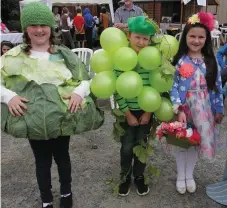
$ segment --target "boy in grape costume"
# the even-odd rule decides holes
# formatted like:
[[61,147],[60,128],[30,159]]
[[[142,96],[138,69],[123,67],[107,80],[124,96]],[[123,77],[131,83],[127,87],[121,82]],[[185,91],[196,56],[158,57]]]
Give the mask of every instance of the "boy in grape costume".
[[[151,123],[152,114],[144,111],[140,109],[137,98],[127,99],[123,98],[116,92],[115,98],[120,110],[124,113],[125,117],[125,122],[121,122],[121,126],[124,130],[124,135],[120,137],[121,145],[120,155],[121,161],[121,183],[119,187],[119,196],[127,196],[130,191],[131,179],[131,175],[133,172],[134,180],[135,184],[137,188],[137,193],[140,195],[144,195],[148,194],[149,190],[148,185],[144,183],[144,172],[146,165],[139,160],[138,157],[133,154],[133,148],[138,145],[139,145],[142,140],[146,143],[148,134],[150,133]],[[130,47],[137,53],[143,48],[148,46],[150,44],[151,36],[155,34],[158,30],[158,28],[154,22],[146,17],[142,16],[134,17],[128,20],[128,27],[129,31],[128,38],[130,43]],[[144,69],[137,65],[133,71],[137,72],[141,77],[143,82],[143,86],[150,86],[149,79],[149,71]],[[115,69],[116,76],[119,77],[123,72],[119,70]],[[132,166],[132,161],[134,158],[134,163]]]

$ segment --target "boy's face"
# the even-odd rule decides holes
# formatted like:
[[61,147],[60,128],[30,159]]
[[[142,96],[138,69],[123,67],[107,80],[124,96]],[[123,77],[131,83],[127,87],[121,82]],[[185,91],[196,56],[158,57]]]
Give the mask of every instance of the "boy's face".
[[143,48],[148,46],[150,42],[150,36],[148,35],[144,35],[136,33],[132,33],[134,32],[130,33],[129,32],[128,38],[130,42],[131,48],[138,53],[139,53],[139,51]]

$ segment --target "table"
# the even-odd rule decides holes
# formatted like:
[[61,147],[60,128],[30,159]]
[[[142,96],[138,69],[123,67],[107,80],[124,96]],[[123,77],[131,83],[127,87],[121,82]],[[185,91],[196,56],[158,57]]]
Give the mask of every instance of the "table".
[[23,42],[23,33],[9,33],[5,34],[1,34],[1,41],[9,41],[14,44],[18,44]]
[[227,27],[220,27],[220,29],[222,33],[222,34],[224,37],[225,41],[227,41]]
[[227,27],[220,27],[220,30],[223,32],[227,32]]

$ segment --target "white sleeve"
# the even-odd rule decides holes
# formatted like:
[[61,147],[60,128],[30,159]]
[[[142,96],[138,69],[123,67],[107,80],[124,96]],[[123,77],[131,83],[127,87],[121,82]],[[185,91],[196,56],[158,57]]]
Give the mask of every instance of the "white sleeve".
[[7,104],[8,104],[11,99],[18,94],[16,94],[16,93],[8,89],[4,86],[1,84],[1,102]]
[[83,81],[82,81],[80,85],[75,88],[73,92],[76,94],[77,94],[82,97],[82,99],[90,94],[90,81],[85,80]]

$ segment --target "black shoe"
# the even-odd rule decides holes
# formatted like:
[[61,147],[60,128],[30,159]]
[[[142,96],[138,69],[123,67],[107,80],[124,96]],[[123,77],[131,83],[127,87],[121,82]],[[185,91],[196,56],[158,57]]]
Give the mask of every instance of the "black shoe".
[[131,178],[126,178],[126,181],[121,183],[119,186],[119,191],[118,195],[121,196],[127,196],[129,193],[130,192]]
[[141,196],[145,195],[149,193],[149,189],[148,184],[147,186],[144,182],[144,176],[139,176],[135,178],[134,181],[137,188],[137,194]]
[[73,203],[72,196],[72,192],[69,196],[65,197],[61,197],[60,200],[60,208],[72,208]]

